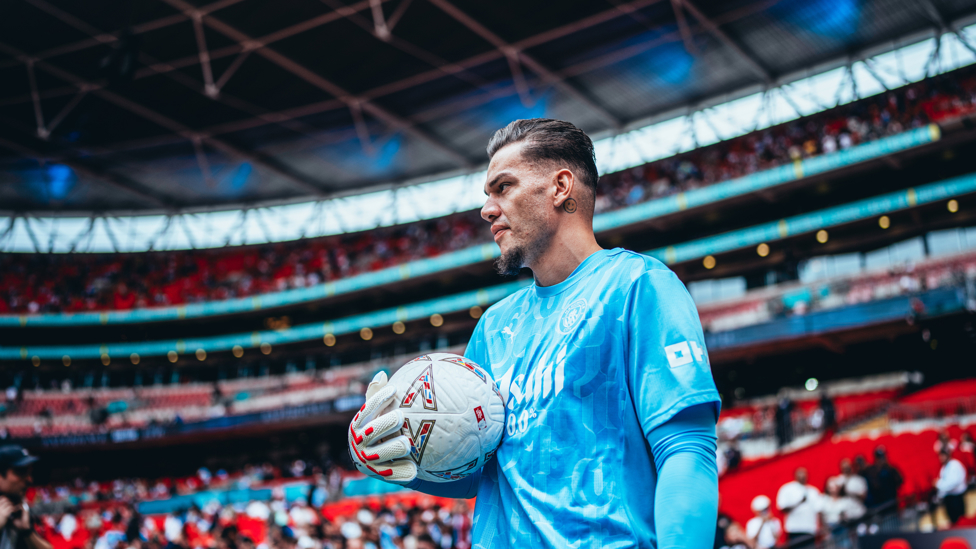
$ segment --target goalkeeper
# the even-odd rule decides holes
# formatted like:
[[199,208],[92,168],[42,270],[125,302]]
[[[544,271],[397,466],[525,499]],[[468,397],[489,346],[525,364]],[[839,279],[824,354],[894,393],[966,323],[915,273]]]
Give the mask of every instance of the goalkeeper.
[[715,428],[719,405],[695,305],[677,276],[657,260],[622,249],[602,250],[595,238],[592,225],[598,177],[592,141],[570,123],[546,119],[517,120],[495,133],[488,146],[489,164],[482,213],[502,254],[495,265],[501,275],[516,276],[523,267],[531,269],[535,283],[492,306],[479,320],[464,356],[491,371],[507,403],[506,430],[496,455],[478,474],[447,484],[418,481],[405,436],[377,446],[372,442],[400,423],[396,411],[374,418],[395,396],[383,373],[367,389],[367,402],[355,426],[373,434],[351,444],[355,463],[365,473],[433,495],[477,499],[472,537],[473,547],[585,547],[704,548],[713,546],[718,501]]

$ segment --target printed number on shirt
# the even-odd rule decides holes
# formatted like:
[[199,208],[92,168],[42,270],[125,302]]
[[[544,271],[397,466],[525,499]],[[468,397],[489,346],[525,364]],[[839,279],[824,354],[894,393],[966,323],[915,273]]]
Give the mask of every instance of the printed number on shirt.
[[527,408],[529,409],[524,409],[518,414],[508,414],[506,422],[506,431],[509,436],[514,436],[517,434],[523,434],[528,431],[530,424],[530,419],[535,419],[538,415],[534,407]]

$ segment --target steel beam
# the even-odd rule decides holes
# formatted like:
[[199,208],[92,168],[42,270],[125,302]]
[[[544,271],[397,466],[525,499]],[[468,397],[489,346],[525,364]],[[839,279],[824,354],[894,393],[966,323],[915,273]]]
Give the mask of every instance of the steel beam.
[[[471,168],[473,164],[466,157],[435,137],[420,129],[413,126],[412,122],[366,99],[359,97],[286,56],[268,47],[256,49],[255,54],[259,55],[321,90],[341,100],[348,105],[358,104],[366,112],[382,120],[394,129],[401,130],[425,142],[445,155],[461,167]],[[204,24],[227,37],[240,43],[253,42],[254,38],[211,15],[205,15],[203,19]],[[186,13],[194,13],[195,7],[183,0],[162,0],[167,4]]]
[[[35,62],[35,67],[65,81],[76,85],[80,88],[88,88],[94,94],[105,100],[133,113],[191,141],[196,138],[203,139],[212,146],[229,154],[255,163],[291,182],[303,190],[318,195],[323,193],[322,187],[316,182],[312,182],[285,169],[256,153],[244,150],[221,140],[200,134],[185,125],[139,103],[122,96],[106,88],[99,88],[75,74],[42,61]],[[27,55],[13,47],[0,42],[0,51],[26,63],[30,59]]]
[[[266,114],[266,110],[239,99],[227,95],[219,96],[220,89],[253,49],[260,46],[250,43],[241,44],[245,51],[239,55],[217,83],[213,83],[209,63],[210,54],[207,49],[199,12],[191,15],[205,79],[203,85],[178,70],[166,72],[165,76],[211,99],[245,112],[251,116],[260,117]],[[27,0],[67,24],[93,37],[100,35],[100,30],[49,4],[44,0]],[[214,181],[210,175],[209,163],[202,153],[200,138],[213,136],[199,131],[197,138],[192,141],[206,181],[212,185]],[[292,131],[317,140],[314,129],[296,121],[277,121],[280,125]],[[155,66],[158,61],[143,53],[138,58],[149,67]],[[38,128],[39,135],[46,139],[54,127]],[[347,13],[347,9],[343,6],[336,9],[336,13]],[[35,111],[40,112],[39,102],[35,97]],[[67,112],[63,110],[56,119],[57,123]],[[355,13],[350,13],[348,17],[356,17]],[[69,107],[73,108],[76,103],[72,102]],[[52,120],[52,126],[57,125]],[[338,168],[330,164],[333,169]]]
[[504,56],[514,63],[521,63],[541,76],[546,81],[550,82],[575,99],[609,123],[613,128],[619,130],[623,125],[621,120],[595,101],[587,96],[584,92],[546,67],[523,49],[510,44],[479,22],[455,6],[448,0],[428,0],[434,5],[467,28],[487,41]]
[[723,31],[718,24],[703,14],[691,0],[672,0],[676,3],[682,6],[711,34],[743,61],[751,71],[761,78],[764,83],[768,84],[772,83],[774,79],[772,74],[755,57],[748,53],[734,40]]
[[[512,44],[514,48],[521,50],[549,42],[638,11],[664,0],[633,0],[592,15],[580,20],[531,36]],[[371,100],[435,80],[445,75],[464,71],[500,58],[504,55],[499,49],[492,50],[446,66],[433,69],[390,83],[379,86],[360,94],[362,98]],[[327,111],[346,106],[345,102],[335,99],[260,116],[254,119],[222,125],[213,129],[216,134],[251,128]],[[339,18],[349,17],[370,8],[369,0],[362,0],[341,12],[333,12],[259,38],[250,43],[252,47],[263,46]],[[180,59],[161,63],[138,70],[136,78],[171,72],[198,63],[200,57],[195,54]],[[237,44],[209,52],[211,60],[231,55],[239,55],[242,51],[242,44]],[[405,0],[388,20],[388,26],[392,27],[394,21],[398,20],[409,0]],[[233,0],[223,0],[198,9],[205,14],[216,10],[219,5]],[[15,104],[32,100],[28,96],[5,101],[1,104]],[[177,16],[176,23],[188,21],[191,17],[182,13]],[[99,43],[111,42],[118,39],[110,34]],[[167,19],[160,19],[159,24],[173,24]],[[46,52],[42,52],[35,57],[43,59]]]

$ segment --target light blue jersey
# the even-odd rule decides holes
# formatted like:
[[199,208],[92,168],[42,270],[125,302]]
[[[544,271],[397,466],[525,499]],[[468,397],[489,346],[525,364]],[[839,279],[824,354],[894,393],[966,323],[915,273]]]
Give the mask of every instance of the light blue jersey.
[[483,468],[475,513],[473,538],[476,548],[655,547],[654,508],[657,474],[645,435],[687,407],[705,403],[719,403],[695,306],[681,281],[660,261],[625,250],[602,250],[588,257],[564,282],[548,287],[529,286],[491,307],[480,319],[464,355],[491,370],[507,403],[506,430],[495,458]]

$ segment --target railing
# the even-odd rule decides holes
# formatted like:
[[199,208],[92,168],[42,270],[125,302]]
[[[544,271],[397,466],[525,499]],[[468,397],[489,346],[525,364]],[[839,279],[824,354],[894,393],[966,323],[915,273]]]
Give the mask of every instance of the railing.
[[976,414],[976,395],[972,396],[953,398],[936,402],[900,403],[890,406],[887,411],[889,418],[896,421],[908,421],[921,419],[938,418]]

